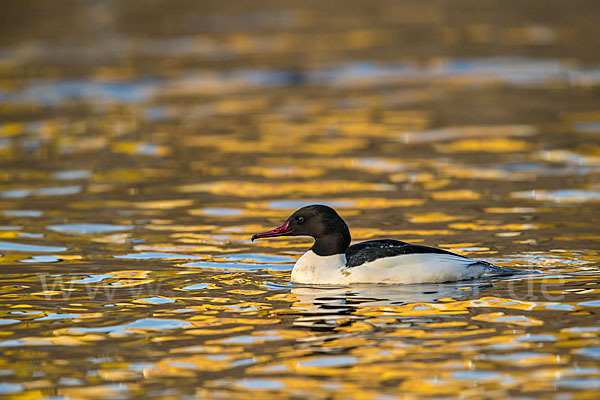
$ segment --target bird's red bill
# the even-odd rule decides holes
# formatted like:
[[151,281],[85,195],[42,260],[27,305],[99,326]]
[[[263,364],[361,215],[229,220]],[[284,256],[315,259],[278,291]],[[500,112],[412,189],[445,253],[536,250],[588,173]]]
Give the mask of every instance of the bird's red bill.
[[264,232],[253,235],[251,239],[253,241],[256,239],[262,238],[282,236],[286,235],[294,231],[290,229],[289,228],[289,220],[282,225],[274,229]]

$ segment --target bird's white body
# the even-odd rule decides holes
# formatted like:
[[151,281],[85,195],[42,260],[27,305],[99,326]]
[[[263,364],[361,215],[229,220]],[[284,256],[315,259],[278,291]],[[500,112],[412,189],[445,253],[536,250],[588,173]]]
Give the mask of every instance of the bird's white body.
[[293,282],[305,284],[322,284],[345,285],[359,283],[401,283],[405,284],[416,283],[439,283],[472,279],[495,274],[484,263],[477,264],[478,260],[474,260],[456,255],[436,253],[421,253],[400,255],[381,258],[350,268],[346,268],[346,258],[344,254],[338,254],[327,256],[319,256],[309,249],[296,263],[293,269],[291,277]]

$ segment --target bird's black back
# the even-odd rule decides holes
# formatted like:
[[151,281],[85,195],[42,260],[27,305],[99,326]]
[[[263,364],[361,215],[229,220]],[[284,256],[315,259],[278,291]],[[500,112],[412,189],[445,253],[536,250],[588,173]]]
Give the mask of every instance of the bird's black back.
[[446,250],[419,245],[411,244],[400,241],[385,239],[387,240],[374,240],[358,243],[348,247],[345,253],[346,259],[346,266],[349,268],[358,266],[375,260],[381,258],[392,257],[401,255],[430,253],[431,254],[446,254],[466,258]]

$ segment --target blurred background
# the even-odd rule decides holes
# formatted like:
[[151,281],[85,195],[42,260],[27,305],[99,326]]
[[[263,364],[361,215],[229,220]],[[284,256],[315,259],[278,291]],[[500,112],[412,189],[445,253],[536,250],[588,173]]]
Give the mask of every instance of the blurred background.
[[[162,200],[183,197],[197,205],[218,206],[240,201],[318,199],[384,191],[377,199],[404,197],[457,200],[446,204],[425,203],[425,209],[441,212],[463,200],[483,200],[482,205],[501,198],[537,198],[587,204],[600,198],[598,183],[599,80],[597,18],[600,12],[594,1],[576,0],[566,8],[562,2],[433,1],[309,2],[300,6],[293,2],[146,1],[143,7],[136,1],[2,2],[0,45],[2,198],[65,205],[64,194],[84,202],[126,198]],[[397,225],[406,221],[399,211],[390,216]],[[10,203],[7,208],[30,206]]]
[[[252,396],[335,398],[392,396],[475,398],[493,393],[501,398],[523,393],[532,398],[597,398],[599,391],[598,292],[600,167],[600,6],[597,0],[269,1],[102,0],[0,1],[0,326],[0,394],[37,398],[219,397]],[[349,224],[355,240],[387,237],[449,249],[500,265],[541,270],[540,280],[426,287],[317,290],[291,287],[288,276],[296,258],[311,245],[308,239],[249,242],[251,234],[279,225],[296,207],[316,202],[333,205]]]

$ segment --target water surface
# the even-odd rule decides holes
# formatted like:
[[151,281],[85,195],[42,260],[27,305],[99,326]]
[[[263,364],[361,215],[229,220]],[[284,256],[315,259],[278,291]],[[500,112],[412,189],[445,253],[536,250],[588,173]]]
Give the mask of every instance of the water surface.
[[[16,3],[4,6],[0,51],[0,396],[34,399],[109,398],[406,398],[521,398],[592,399],[600,396],[600,281],[598,277],[600,212],[600,38],[597,2],[584,0],[561,5],[535,0],[524,3],[460,0],[431,2],[186,2],[54,1],[52,6]],[[332,205],[345,217],[356,241],[386,237],[440,247],[505,266],[538,272],[520,276],[436,285],[358,285],[351,287],[299,287],[288,282],[294,262],[311,244],[303,238],[250,241],[252,234],[278,226],[295,208],[316,202]]]

